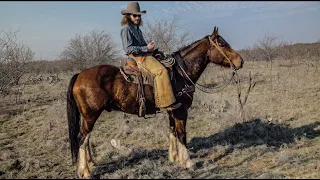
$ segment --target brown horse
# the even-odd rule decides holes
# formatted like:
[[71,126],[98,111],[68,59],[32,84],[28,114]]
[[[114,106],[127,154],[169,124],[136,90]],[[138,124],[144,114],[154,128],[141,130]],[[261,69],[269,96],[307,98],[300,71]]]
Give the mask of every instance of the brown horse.
[[[139,111],[139,104],[136,99],[137,93],[137,85],[129,82],[125,80],[119,71],[119,67],[108,65],[99,65],[85,70],[78,74],[76,74],[72,77],[68,88],[67,97],[67,107],[69,131],[69,139],[71,147],[72,160],[73,164],[77,162],[77,171],[76,173],[79,178],[85,178],[92,177],[90,169],[94,164],[92,160],[89,143],[90,132],[91,132],[97,119],[104,110],[110,111],[115,110],[138,115]],[[240,55],[230,47],[230,45],[220,36],[216,27],[211,35],[203,38],[181,49],[174,53],[179,55],[182,63],[176,63],[173,67],[174,78],[171,82],[176,96],[177,101],[183,104],[180,108],[168,113],[170,125],[169,161],[177,163],[187,168],[193,166],[186,147],[186,126],[188,110],[191,106],[194,91],[188,92],[182,90],[186,87],[194,86],[202,73],[210,62],[227,67],[231,67],[235,70],[242,68],[243,61]],[[149,85],[144,86],[146,105],[146,114],[155,114],[159,109],[155,107],[155,101],[153,91],[153,87]],[[82,120],[80,124],[80,113],[82,116]]]

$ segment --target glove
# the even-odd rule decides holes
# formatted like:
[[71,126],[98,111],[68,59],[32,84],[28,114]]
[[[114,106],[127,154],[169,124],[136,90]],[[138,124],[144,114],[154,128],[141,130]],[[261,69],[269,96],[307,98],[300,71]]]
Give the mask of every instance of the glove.
[[158,59],[162,60],[166,58],[163,52],[162,52],[157,49],[155,49],[152,54],[152,56],[156,58],[157,59]]

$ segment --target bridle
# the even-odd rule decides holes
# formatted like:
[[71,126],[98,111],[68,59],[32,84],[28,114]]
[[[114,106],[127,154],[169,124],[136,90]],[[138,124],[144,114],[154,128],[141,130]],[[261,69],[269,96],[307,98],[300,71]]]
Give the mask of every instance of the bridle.
[[[209,37],[211,36],[207,36],[211,47],[208,49],[207,54],[213,47],[218,49],[221,54],[228,60],[231,65],[230,67],[232,71],[232,76],[229,81],[225,84],[217,87],[209,87],[202,85],[198,83],[194,83],[187,74],[184,69],[185,68],[182,68],[180,64],[178,64],[184,75],[192,84],[192,85],[196,87],[200,90],[206,93],[213,94],[211,93],[215,93],[221,90],[227,86],[232,80],[236,73],[236,69],[234,64],[232,62],[227,56],[221,49],[222,48],[218,45],[218,41],[217,40],[219,36],[216,36],[214,40],[216,41],[214,41]],[[180,96],[184,93],[182,92],[181,92],[177,94]],[[208,89],[211,91],[209,92],[203,89]],[[186,88],[190,87],[187,85],[186,85],[187,86]],[[208,54],[207,57],[208,58],[209,58]],[[190,97],[188,94],[187,95]]]
[[214,43],[213,41],[210,37],[209,35],[208,37],[209,41],[211,46],[209,50],[208,51],[214,46],[214,47],[218,49],[221,54],[228,60],[231,65],[230,67],[232,71],[235,71],[236,69],[234,64],[233,63],[221,49],[221,48],[218,44],[218,38],[221,36],[216,36],[214,40],[216,41]]

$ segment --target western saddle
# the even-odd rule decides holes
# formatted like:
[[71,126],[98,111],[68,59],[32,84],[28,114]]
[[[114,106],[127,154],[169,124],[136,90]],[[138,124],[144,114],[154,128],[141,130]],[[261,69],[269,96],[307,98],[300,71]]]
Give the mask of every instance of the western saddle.
[[[122,75],[126,81],[133,83],[138,85],[137,98],[138,103],[139,101],[139,111],[138,116],[141,117],[145,117],[146,110],[145,101],[144,88],[144,84],[149,84],[147,85],[154,86],[154,79],[153,75],[146,71],[142,68],[140,68],[136,62],[132,61],[128,58],[123,66],[120,66],[119,68]],[[172,68],[175,63],[179,64],[180,68],[177,68],[179,74],[183,76],[185,76],[183,72],[182,73],[181,68],[186,69],[186,67],[179,53],[175,53],[168,55],[169,54],[166,55],[156,49],[152,54],[152,56],[156,58],[163,66],[167,68],[171,81],[173,78],[173,68]],[[194,86],[186,86],[188,87],[183,88],[179,94],[180,97],[183,93],[195,92],[193,91],[195,90]],[[132,58],[136,60],[137,58],[130,54],[129,57]],[[144,58],[144,56],[141,57]]]

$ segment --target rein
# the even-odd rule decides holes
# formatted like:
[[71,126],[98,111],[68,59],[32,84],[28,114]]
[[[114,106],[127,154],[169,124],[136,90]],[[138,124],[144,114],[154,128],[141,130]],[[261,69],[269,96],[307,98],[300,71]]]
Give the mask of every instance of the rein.
[[[198,83],[194,83],[190,78],[185,71],[181,66],[178,62],[178,64],[184,75],[192,84],[200,90],[206,93],[212,94],[217,92],[221,90],[217,90],[219,89],[223,89],[228,85],[229,85],[235,75],[237,75],[238,76],[235,69],[235,65],[232,62],[221,49],[217,44],[218,44],[217,40],[216,38],[214,43],[210,37],[209,35],[208,37],[211,47],[213,46],[218,49],[221,54],[228,60],[231,65],[230,67],[232,71],[232,76],[229,81],[225,84],[217,87],[209,87],[202,85]],[[212,90],[210,92],[205,90],[206,89]],[[212,91],[213,90],[215,91]]]

